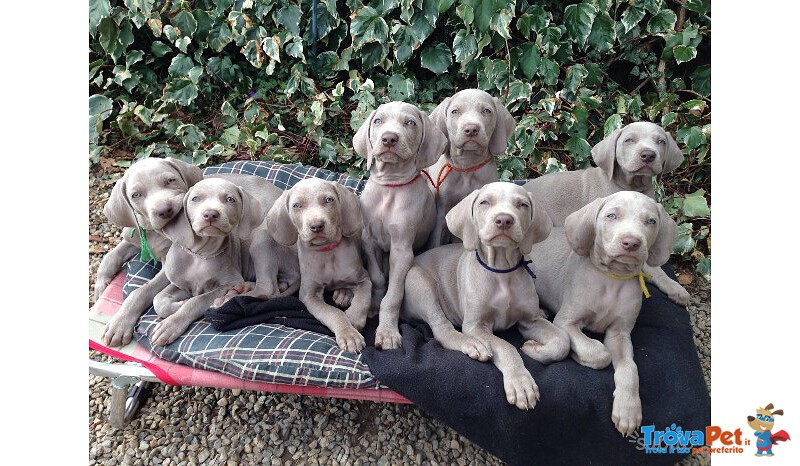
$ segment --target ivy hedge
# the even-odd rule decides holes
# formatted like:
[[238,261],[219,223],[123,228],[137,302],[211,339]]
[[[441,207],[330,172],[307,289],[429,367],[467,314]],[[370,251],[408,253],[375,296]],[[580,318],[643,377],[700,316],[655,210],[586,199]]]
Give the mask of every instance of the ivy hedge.
[[553,171],[590,167],[590,148],[611,131],[635,120],[655,121],[672,133],[687,158],[685,164],[659,182],[659,197],[681,227],[674,252],[699,273],[710,278],[710,0],[586,0],[582,1],[434,0],[375,0],[368,2],[321,0],[205,0],[183,1],[127,0],[89,0],[89,163],[119,151],[131,154],[131,159],[168,155],[200,165],[235,159],[263,159],[311,164],[363,177],[366,162],[352,150],[352,135],[373,108],[384,102],[403,99],[429,111],[445,97],[462,88],[478,87],[502,99],[518,122],[514,136],[499,164],[502,179],[530,178]]

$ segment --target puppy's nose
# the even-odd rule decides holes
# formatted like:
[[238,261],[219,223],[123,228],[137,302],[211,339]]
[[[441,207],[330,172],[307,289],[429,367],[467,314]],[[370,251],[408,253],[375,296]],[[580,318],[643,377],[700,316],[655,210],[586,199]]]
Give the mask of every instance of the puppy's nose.
[[466,124],[463,129],[464,135],[468,137],[472,137],[477,136],[479,132],[479,128],[477,124]]
[[637,238],[630,236],[626,236],[621,239],[623,249],[629,252],[637,251],[641,245],[641,241]]
[[325,225],[324,221],[320,220],[315,220],[309,223],[309,229],[314,233],[318,233],[324,230],[325,226]]
[[219,211],[211,209],[210,209],[203,211],[203,218],[206,220],[210,221],[214,221],[218,219],[220,215]]
[[654,151],[650,150],[643,150],[640,154],[640,159],[645,163],[650,163],[654,161],[656,157],[656,153]]
[[393,147],[398,141],[399,137],[396,133],[390,132],[386,132],[381,136],[381,141],[384,146]]
[[170,206],[165,206],[160,208],[156,210],[156,214],[159,218],[164,219],[168,219],[172,218],[175,212],[173,208],[170,204]]
[[509,215],[505,214],[500,214],[494,217],[494,221],[495,225],[502,230],[505,230],[511,228],[515,222],[513,217]]

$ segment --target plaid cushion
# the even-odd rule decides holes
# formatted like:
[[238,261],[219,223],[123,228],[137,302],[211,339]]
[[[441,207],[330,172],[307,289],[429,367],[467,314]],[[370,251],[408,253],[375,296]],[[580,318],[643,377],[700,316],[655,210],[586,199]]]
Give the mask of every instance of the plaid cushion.
[[357,195],[362,192],[366,184],[366,180],[354,178],[348,175],[316,167],[298,164],[285,164],[269,161],[234,161],[215,166],[204,168],[204,175],[223,173],[242,173],[260,176],[271,182],[280,189],[286,190],[302,179],[315,177],[330,181],[335,181],[349,188]]
[[[167,346],[153,346],[149,340],[159,319],[152,306],[141,318],[135,330],[135,339],[161,359],[197,368],[225,373],[243,379],[262,382],[335,388],[377,388],[379,384],[363,361],[362,355],[342,351],[332,337],[279,325],[261,324],[224,332],[215,331],[209,322],[202,320],[193,323],[183,335]],[[338,182],[358,194],[363,190],[366,181],[324,169],[296,164],[282,164],[268,161],[248,162],[237,161],[206,168],[203,174],[230,173],[244,173],[263,177],[283,190],[289,188],[301,179],[315,177]],[[151,279],[160,269],[160,263],[144,262],[134,258],[126,266],[127,277],[124,288],[124,296]]]

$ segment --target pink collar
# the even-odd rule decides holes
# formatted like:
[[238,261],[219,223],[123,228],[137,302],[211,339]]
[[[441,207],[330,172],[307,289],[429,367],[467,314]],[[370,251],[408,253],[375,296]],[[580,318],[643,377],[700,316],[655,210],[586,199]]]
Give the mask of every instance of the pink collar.
[[340,239],[334,243],[326,247],[320,249],[316,249],[315,251],[320,252],[327,252],[332,250],[336,248],[340,245],[341,242],[343,237],[340,237]]

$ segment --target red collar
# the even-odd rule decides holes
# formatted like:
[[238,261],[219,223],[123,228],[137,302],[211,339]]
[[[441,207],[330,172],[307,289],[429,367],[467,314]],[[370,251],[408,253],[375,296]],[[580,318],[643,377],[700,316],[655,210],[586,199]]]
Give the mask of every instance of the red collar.
[[340,237],[340,239],[334,243],[330,245],[320,249],[316,249],[315,251],[320,252],[327,252],[332,250],[336,248],[340,245],[341,242],[343,237]]

